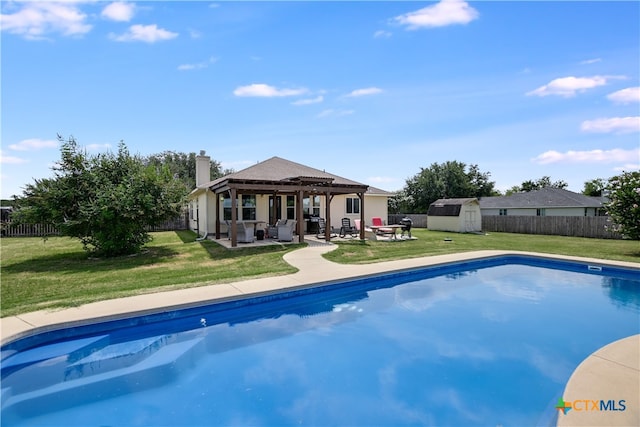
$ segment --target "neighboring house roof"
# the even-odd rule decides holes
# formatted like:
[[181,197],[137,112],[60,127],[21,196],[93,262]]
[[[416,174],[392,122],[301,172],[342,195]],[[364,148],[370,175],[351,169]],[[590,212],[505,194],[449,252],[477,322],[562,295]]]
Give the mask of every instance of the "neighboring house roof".
[[508,196],[486,197],[479,199],[481,209],[496,208],[504,209],[511,208],[553,208],[580,207],[597,208],[602,207],[602,202],[601,198],[587,196],[562,189],[550,187],[546,187],[539,190],[513,194]]
[[439,199],[433,202],[429,207],[427,214],[429,216],[459,216],[461,209],[463,205],[472,204],[477,204],[479,199],[473,198],[453,198],[451,199]]

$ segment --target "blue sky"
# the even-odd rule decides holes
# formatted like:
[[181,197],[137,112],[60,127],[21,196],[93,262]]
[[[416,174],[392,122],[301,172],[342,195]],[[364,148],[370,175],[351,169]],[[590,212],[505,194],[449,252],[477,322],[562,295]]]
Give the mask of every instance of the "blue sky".
[[586,181],[640,168],[640,4],[636,2],[529,2],[444,0],[440,2],[393,1],[361,2],[203,2],[3,1],[1,13],[2,144],[1,154],[2,198],[21,193],[23,185],[52,175],[51,166],[61,157],[55,134],[72,135],[91,153],[115,149],[122,139],[133,154],[147,155],[166,151],[196,152],[203,149],[226,168],[238,170],[276,155],[387,190],[398,190],[423,167],[451,160],[478,165],[502,190],[545,175],[568,182],[570,190],[581,192]]

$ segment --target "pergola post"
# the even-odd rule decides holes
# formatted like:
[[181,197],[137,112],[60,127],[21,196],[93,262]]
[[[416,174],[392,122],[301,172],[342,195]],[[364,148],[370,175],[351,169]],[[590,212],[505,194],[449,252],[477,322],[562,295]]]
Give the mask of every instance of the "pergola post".
[[220,196],[214,192],[214,196],[216,200],[215,203],[216,214],[215,233],[215,237],[216,239],[220,239],[221,230],[220,227]]
[[237,247],[237,191],[235,188],[231,188],[230,192],[231,202],[231,247]]
[[330,211],[331,211],[330,207],[332,199],[331,195],[330,190],[327,190],[325,196],[326,203],[325,210],[325,217],[326,221],[325,232],[325,241],[329,243],[331,236],[331,215]]
[[296,210],[296,216],[297,220],[296,227],[298,235],[298,239],[299,243],[304,243],[304,223],[303,225],[304,220],[303,207],[304,191],[300,189],[297,193]]
[[364,202],[365,196],[364,198],[364,193],[357,193],[359,198],[360,198],[360,240],[364,240],[365,238],[365,219],[364,215],[365,209]]

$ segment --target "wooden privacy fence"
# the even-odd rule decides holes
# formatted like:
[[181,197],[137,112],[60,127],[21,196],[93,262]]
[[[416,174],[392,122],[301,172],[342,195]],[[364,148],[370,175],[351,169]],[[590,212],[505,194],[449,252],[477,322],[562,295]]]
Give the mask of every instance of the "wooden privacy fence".
[[618,233],[607,230],[606,226],[611,224],[607,216],[591,217],[563,216],[482,216],[482,231],[548,235],[557,235],[579,237],[611,239],[620,239],[623,237]]
[[399,224],[403,217],[409,217],[412,221],[412,227],[421,228],[427,228],[427,214],[388,214],[388,220],[387,224]]
[[[50,225],[34,224],[23,224],[17,225],[9,222],[2,222],[2,237],[35,237],[54,236],[59,235],[58,229]],[[171,220],[168,220],[154,227],[150,227],[148,231],[152,232],[163,231],[185,230],[188,229],[188,213]]]
[[[482,231],[489,232],[498,232],[547,235],[558,235],[578,237],[613,239],[620,239],[623,237],[618,233],[607,230],[606,226],[611,224],[608,216],[590,217],[564,216],[494,216],[482,215]],[[411,218],[413,227],[420,228],[427,228],[427,214],[389,214],[388,219],[388,224],[397,224],[405,216]]]

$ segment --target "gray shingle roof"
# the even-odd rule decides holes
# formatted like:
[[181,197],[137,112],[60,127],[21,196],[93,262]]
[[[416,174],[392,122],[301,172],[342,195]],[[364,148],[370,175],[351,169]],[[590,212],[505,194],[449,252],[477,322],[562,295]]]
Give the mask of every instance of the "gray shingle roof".
[[542,189],[534,191],[513,194],[509,196],[485,197],[479,199],[481,208],[540,208],[563,207],[586,207],[595,208],[602,207],[602,202],[600,198],[586,196],[581,194],[558,188],[547,187]]
[[291,161],[278,157],[273,157],[266,160],[234,173],[225,176],[204,184],[200,187],[209,187],[225,180],[270,181],[280,181],[294,178],[303,177],[311,179],[315,178],[326,179],[333,179],[333,183],[338,184],[363,186],[364,184],[335,175]]
[[451,205],[462,205],[464,204],[473,202],[479,200],[476,198],[446,198],[442,199],[439,199],[433,202],[431,205],[442,205],[446,206]]

